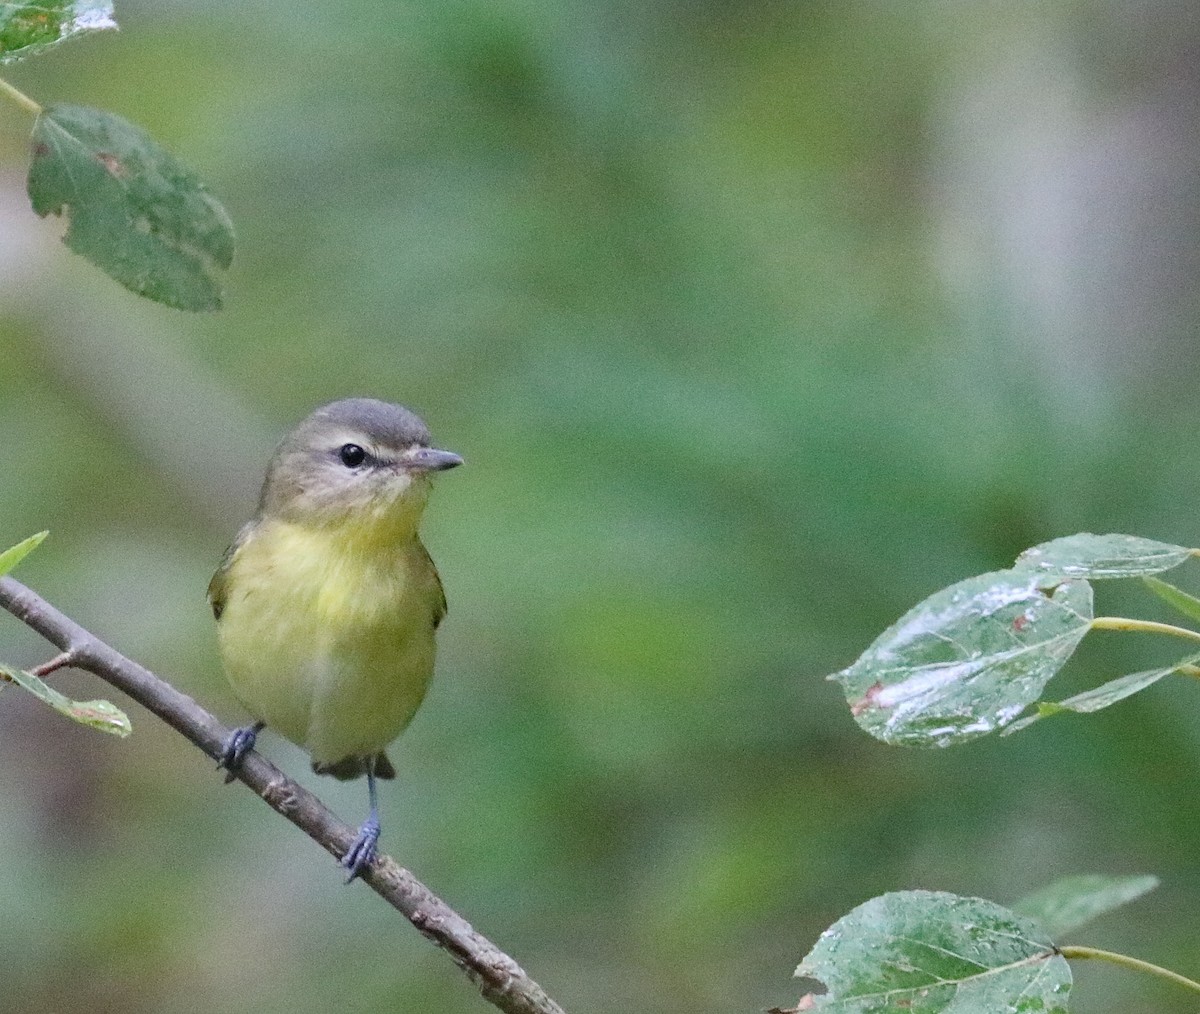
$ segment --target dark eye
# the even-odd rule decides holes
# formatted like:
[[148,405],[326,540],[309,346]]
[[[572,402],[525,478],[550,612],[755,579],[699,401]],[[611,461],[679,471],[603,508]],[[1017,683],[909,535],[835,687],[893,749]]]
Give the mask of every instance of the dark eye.
[[339,449],[338,454],[341,461],[347,468],[355,468],[363,464],[367,456],[366,452],[360,445],[349,443]]

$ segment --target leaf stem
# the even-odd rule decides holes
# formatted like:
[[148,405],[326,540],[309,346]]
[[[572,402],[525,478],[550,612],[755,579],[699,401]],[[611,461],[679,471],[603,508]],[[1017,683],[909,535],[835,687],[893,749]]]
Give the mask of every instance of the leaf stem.
[[1148,973],[1166,979],[1200,994],[1200,983],[1190,979],[1180,974],[1145,961],[1122,954],[1084,946],[1059,947],[1059,952],[1065,959],[1093,959],[1102,960],[1131,969]]
[[3,79],[0,79],[0,93],[5,95],[16,104],[35,116],[40,115],[43,111],[43,107],[28,96]]
[[1130,631],[1168,634],[1193,640],[1200,641],[1200,632],[1194,630],[1160,622],[1119,617],[1095,617],[1089,625],[1093,629]]

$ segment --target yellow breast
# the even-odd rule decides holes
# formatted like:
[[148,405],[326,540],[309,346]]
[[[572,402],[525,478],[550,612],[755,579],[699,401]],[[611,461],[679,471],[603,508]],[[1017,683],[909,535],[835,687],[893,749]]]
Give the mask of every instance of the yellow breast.
[[373,754],[387,745],[407,725],[425,693],[433,671],[435,621],[441,605],[441,588],[426,552],[414,534],[399,544],[357,540],[330,528],[313,529],[278,521],[264,521],[256,526],[233,554],[225,580],[224,606],[218,627],[221,653],[230,683],[250,713],[310,752],[316,761],[334,763],[347,757]]

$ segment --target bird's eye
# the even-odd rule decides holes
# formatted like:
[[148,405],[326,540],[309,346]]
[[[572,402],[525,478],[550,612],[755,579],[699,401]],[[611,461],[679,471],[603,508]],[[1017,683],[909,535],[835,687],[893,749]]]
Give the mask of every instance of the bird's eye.
[[356,468],[361,465],[366,459],[367,453],[360,445],[349,443],[342,446],[339,450],[338,454],[341,461],[347,468]]

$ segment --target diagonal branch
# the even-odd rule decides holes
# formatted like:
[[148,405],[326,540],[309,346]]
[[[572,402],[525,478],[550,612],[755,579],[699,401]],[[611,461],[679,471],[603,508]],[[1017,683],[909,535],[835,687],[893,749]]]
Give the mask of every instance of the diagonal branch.
[[[62,651],[72,666],[93,673],[144,706],[214,759],[219,757],[229,731],[197,703],[94,636],[16,580],[0,577],[0,605]],[[486,1000],[507,1014],[564,1014],[561,1008],[505,953],[472,928],[470,924],[391,858],[381,855],[362,873],[361,878],[435,944],[445,949],[481,991]],[[292,780],[259,754],[251,752],[236,774],[268,804],[337,858],[343,855],[355,837],[355,830],[338,819],[316,796]]]

